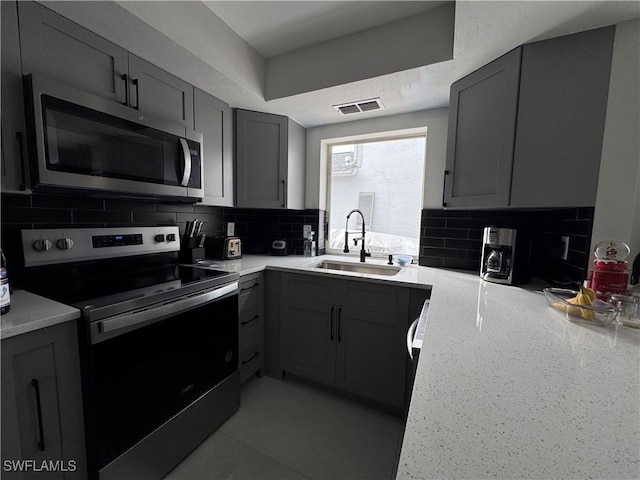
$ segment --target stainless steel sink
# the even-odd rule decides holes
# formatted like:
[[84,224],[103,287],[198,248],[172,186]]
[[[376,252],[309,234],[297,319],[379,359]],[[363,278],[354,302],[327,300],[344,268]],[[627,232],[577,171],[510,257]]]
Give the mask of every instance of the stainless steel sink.
[[345,271],[368,274],[391,276],[397,275],[401,268],[396,266],[381,265],[377,265],[362,263],[346,262],[330,260],[325,260],[316,265],[314,267],[330,270],[336,270]]

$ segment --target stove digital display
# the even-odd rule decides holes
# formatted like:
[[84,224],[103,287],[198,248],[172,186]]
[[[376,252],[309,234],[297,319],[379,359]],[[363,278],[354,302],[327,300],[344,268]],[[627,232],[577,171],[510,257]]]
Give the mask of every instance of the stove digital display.
[[108,235],[92,236],[92,242],[93,248],[98,248],[122,246],[135,245],[139,245],[143,244],[143,239],[142,234],[131,234],[127,235]]

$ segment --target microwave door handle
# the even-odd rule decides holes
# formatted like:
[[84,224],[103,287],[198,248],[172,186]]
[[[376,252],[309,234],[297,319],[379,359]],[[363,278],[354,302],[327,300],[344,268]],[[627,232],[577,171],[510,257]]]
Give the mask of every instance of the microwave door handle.
[[191,157],[189,149],[187,142],[184,138],[179,138],[179,140],[182,150],[184,161],[184,167],[182,179],[180,181],[180,186],[187,186],[190,178],[191,172]]

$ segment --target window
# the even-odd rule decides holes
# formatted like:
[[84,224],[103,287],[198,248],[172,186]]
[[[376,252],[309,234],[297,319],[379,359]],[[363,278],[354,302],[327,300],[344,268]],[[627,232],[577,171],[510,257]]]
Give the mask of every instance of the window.
[[354,244],[354,239],[361,237],[362,217],[358,214],[353,214],[346,225],[347,214],[354,209],[362,211],[365,223],[365,248],[375,256],[391,254],[406,254],[417,256],[419,252],[420,219],[422,204],[426,140],[425,134],[408,138],[396,138],[329,145],[329,195],[328,210],[329,230],[328,249],[330,253],[343,252],[345,237],[345,228],[348,233],[351,251],[355,253],[360,250],[360,243]]

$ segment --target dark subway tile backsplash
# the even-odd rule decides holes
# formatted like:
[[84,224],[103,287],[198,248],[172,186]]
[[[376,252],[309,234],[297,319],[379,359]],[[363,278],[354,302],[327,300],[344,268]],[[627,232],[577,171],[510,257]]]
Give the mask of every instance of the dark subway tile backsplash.
[[[514,228],[531,242],[530,260],[534,275],[555,283],[580,282],[587,277],[589,253],[593,223],[594,208],[590,207],[575,208],[544,209],[536,210],[461,210],[423,209],[422,215],[419,265],[480,271],[481,249],[483,227],[488,226]],[[568,259],[561,261],[559,249],[560,236],[570,236]]]
[[201,231],[209,236],[225,236],[227,222],[235,222],[235,235],[241,237],[245,253],[268,253],[273,239],[287,239],[293,253],[302,254],[303,239],[302,234],[304,224],[310,224],[316,233],[315,237],[319,254],[323,254],[327,232],[326,215],[323,210],[279,210],[245,209],[199,205],[163,203],[140,199],[98,198],[93,196],[35,193],[28,195],[3,193],[1,197],[2,217],[2,246],[11,257],[20,258],[20,230],[35,228],[88,228],[141,226],[176,225],[184,232],[186,221],[197,218],[205,222]]

